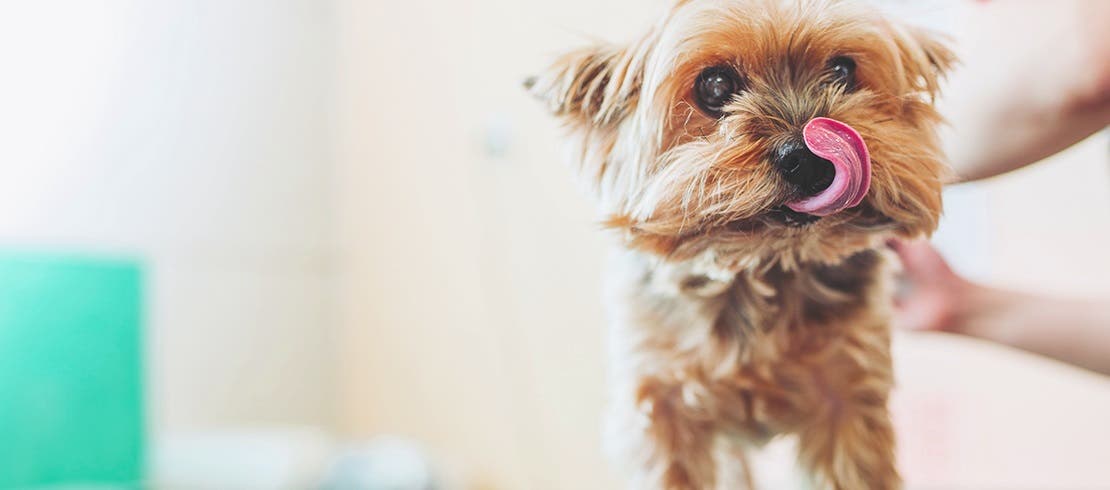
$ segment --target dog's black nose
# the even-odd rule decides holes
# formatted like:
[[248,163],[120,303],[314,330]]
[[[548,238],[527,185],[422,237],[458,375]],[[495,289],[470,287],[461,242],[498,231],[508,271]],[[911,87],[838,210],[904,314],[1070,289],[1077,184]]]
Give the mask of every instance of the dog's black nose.
[[786,181],[797,187],[802,194],[809,196],[816,195],[830,186],[835,176],[835,169],[832,163],[815,155],[802,144],[791,142],[780,147],[776,153],[773,163]]

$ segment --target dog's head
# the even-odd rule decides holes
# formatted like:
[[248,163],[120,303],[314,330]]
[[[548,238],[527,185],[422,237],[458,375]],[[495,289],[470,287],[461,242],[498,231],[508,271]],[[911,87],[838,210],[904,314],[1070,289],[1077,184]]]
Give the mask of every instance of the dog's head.
[[527,85],[571,130],[579,143],[580,175],[596,192],[606,224],[623,231],[628,245],[679,261],[709,251],[721,265],[735,267],[752,260],[833,262],[894,236],[908,237],[931,233],[941,212],[941,185],[945,170],[934,129],[940,120],[932,105],[941,75],[955,61],[951,52],[927,33],[893,23],[870,9],[838,0],[678,0],[664,18],[638,40],[626,45],[594,45],[565,54]]

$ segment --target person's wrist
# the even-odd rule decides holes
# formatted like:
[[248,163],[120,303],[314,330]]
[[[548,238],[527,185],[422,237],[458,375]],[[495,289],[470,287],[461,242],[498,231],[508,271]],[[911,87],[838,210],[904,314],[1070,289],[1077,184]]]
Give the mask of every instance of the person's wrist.
[[993,328],[997,323],[996,319],[1005,313],[1013,299],[1012,294],[963,279],[961,278],[956,297],[955,313],[950,331],[977,338],[992,340],[997,340],[997,332]]
[[949,287],[950,293],[949,312],[941,330],[971,336],[980,336],[982,333],[979,320],[983,311],[989,309],[989,305],[993,300],[990,296],[990,291],[985,287],[955,275]]

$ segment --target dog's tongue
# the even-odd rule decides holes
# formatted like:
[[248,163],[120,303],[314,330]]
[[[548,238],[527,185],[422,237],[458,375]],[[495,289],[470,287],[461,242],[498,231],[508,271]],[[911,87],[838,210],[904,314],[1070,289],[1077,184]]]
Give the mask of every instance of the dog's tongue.
[[803,130],[804,141],[809,150],[818,156],[831,162],[836,170],[833,181],[829,187],[816,195],[785,203],[789,208],[795,211],[820,216],[826,216],[858,205],[863,199],[869,188],[871,177],[871,164],[867,148],[861,136],[847,124],[830,118],[818,117],[808,122]]

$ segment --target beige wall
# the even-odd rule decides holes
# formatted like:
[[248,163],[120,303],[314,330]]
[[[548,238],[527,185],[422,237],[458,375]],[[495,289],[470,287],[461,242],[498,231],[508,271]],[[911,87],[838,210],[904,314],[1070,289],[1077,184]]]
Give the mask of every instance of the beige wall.
[[336,198],[341,270],[339,305],[343,425],[354,434],[392,432],[417,436],[456,464],[468,465],[475,480],[495,488],[601,488],[604,476],[598,442],[599,410],[602,399],[602,313],[597,299],[604,243],[560,156],[557,132],[519,83],[560,48],[583,40],[578,31],[606,32],[604,19],[625,17],[629,28],[642,24],[657,11],[651,2],[528,2],[487,0],[476,2],[340,2],[340,134]]

